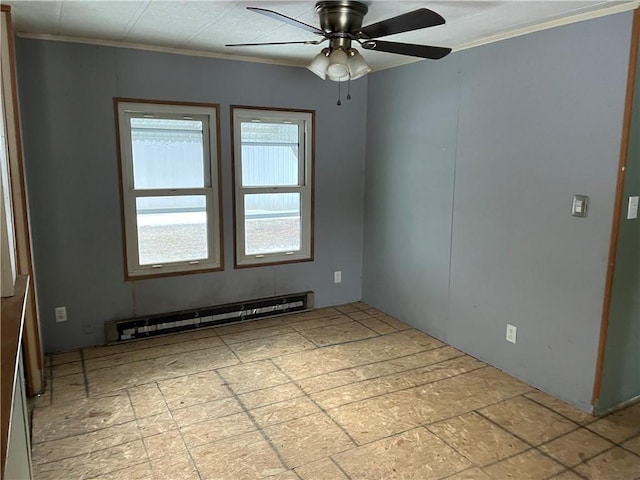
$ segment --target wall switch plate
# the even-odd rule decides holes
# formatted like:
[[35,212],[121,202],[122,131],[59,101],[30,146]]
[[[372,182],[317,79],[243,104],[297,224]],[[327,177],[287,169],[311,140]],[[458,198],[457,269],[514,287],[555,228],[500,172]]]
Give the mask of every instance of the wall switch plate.
[[588,196],[580,195],[574,195],[572,205],[572,216],[579,217],[586,217],[587,215]]
[[638,208],[640,196],[631,196],[629,197],[628,206],[627,219],[634,219],[638,218]]
[[65,305],[60,307],[56,307],[55,310],[55,318],[58,323],[67,321],[67,313]]
[[514,325],[507,324],[506,335],[506,340],[516,345],[516,341],[517,327],[513,326]]
[[340,271],[335,271],[334,274],[334,283],[341,283],[342,279],[342,272]]

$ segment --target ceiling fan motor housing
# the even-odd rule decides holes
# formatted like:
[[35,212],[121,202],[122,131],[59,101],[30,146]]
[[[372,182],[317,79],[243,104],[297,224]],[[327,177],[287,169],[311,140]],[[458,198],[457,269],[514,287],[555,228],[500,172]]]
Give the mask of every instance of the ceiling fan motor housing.
[[321,30],[325,32],[330,40],[332,49],[338,48],[342,48],[346,50],[351,47],[351,40],[347,35],[362,27],[364,17],[368,11],[368,6],[364,3],[356,1],[342,0],[344,1],[320,1],[316,3],[316,11],[319,16]]

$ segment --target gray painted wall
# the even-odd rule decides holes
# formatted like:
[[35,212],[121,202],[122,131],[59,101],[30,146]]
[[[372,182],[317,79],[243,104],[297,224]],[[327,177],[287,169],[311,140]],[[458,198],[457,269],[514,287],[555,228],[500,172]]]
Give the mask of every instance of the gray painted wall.
[[611,304],[604,359],[601,392],[595,406],[596,412],[601,413],[640,396],[640,219],[627,219],[628,196],[640,195],[640,55],[636,60],[637,67],[627,161],[621,213],[611,300]]
[[[98,344],[104,341],[103,325],[105,321],[307,290],[316,291],[316,304],[322,307],[361,299],[363,191],[366,101],[366,78],[352,84],[352,100],[336,107],[337,84],[322,81],[303,69],[105,47],[23,39],[17,39],[17,55],[28,189],[43,341],[46,352]],[[112,100],[115,96],[164,100],[220,103],[221,111],[221,131],[225,272],[124,282],[116,140]],[[315,207],[315,262],[238,270],[233,270],[233,230],[229,108],[231,104],[316,110]],[[55,324],[53,307],[67,305],[69,322]],[[335,286],[332,273],[342,269],[344,282]]]
[[[630,12],[536,33],[456,53],[439,62],[422,62],[370,75],[368,87],[368,109],[363,300],[581,408],[590,410],[601,314],[625,93],[632,16]],[[590,195],[589,216],[581,220],[570,216],[572,194]],[[504,341],[507,322],[519,328],[517,345]]]

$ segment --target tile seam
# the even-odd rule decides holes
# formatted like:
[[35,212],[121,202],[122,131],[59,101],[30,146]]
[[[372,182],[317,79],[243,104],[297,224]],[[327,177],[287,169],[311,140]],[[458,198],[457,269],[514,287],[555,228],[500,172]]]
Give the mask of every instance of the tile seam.
[[[256,420],[252,414],[246,407],[244,403],[238,396],[234,390],[230,387],[228,387],[232,394],[233,398],[237,401],[240,406],[242,410],[248,417],[265,442],[267,443],[282,465],[287,471],[292,469],[287,463],[266,433],[265,433]],[[222,381],[226,382],[226,381],[219,372],[216,372],[218,376]]]
[[584,427],[579,425],[578,428],[567,432],[555,438],[546,441],[536,446],[539,449],[565,437],[566,437],[581,430],[584,430],[608,442],[610,445],[602,451],[591,456],[586,460],[580,462],[572,467],[561,462],[569,468],[572,468],[578,465],[585,463],[590,460],[611,449],[616,446],[620,446],[608,439],[599,435]]
[[[265,339],[293,333],[297,332],[292,327],[290,332],[281,332],[276,334],[268,335],[252,339],[238,341],[230,342],[222,337],[234,335],[236,334],[228,334],[219,336],[227,346],[236,345],[248,342]],[[270,326],[266,328],[271,328]]]
[[[171,410],[164,394],[156,382],[157,388],[165,404],[167,411],[171,417],[174,424],[177,429],[185,449],[186,450],[190,460],[193,468],[195,469],[196,473],[201,480],[204,480],[204,477],[200,471],[198,464],[196,463],[191,451],[184,438],[182,431]],[[152,463],[152,471],[154,470]],[[146,443],[145,446],[146,449]]]
[[[449,420],[471,413],[477,411],[473,409],[463,411],[449,417],[444,418],[440,419],[430,422],[419,423],[414,425],[407,429],[392,433],[383,437],[377,438],[373,440],[367,442],[361,443],[357,443],[357,447],[368,445],[380,440],[398,435],[420,427],[426,427],[433,424]],[[523,394],[517,394],[510,397],[507,397],[498,401],[485,405],[478,408],[485,408],[491,406],[496,405],[505,401],[521,396]],[[532,447],[528,442],[525,442],[527,446]],[[503,427],[499,427],[503,430],[505,430]]]
[[[464,453],[444,439],[440,437],[437,433],[433,431],[426,425],[421,425],[421,428],[423,428],[456,452],[457,453],[470,462],[470,466],[464,469],[449,475],[445,478],[455,475],[468,469],[476,467],[481,469],[484,467],[476,463]],[[497,461],[498,462],[511,457],[509,456]],[[439,423],[438,421],[434,423]],[[520,452],[518,453],[524,453]]]
[[373,399],[383,397],[387,395],[396,393],[400,392],[404,392],[413,389],[418,388],[437,383],[438,382],[458,377],[467,374],[472,373],[490,366],[486,365],[457,374],[447,377],[435,380],[431,382],[427,382],[422,384],[414,385],[407,387],[380,394],[346,403],[338,406],[329,408],[328,410],[333,410],[358,403],[362,401],[372,400]]
[[151,460],[149,454],[146,443],[144,441],[144,437],[140,428],[138,421],[138,417],[136,413],[130,393],[128,389],[126,389],[126,393],[129,400],[130,407],[132,411],[134,418],[135,423],[139,438],[142,443],[151,471],[153,471],[151,464]]
[[[525,451],[534,450],[547,458],[563,467],[565,469],[577,474],[572,467],[567,465],[537,447],[543,444],[535,445],[516,433],[509,430],[492,419],[482,413],[478,410],[474,411],[486,420],[503,430],[509,433],[532,448]],[[576,428],[564,433],[563,434],[548,441],[552,441],[565,435],[580,430],[581,427],[572,421]],[[563,472],[562,471],[545,478],[551,478]],[[518,396],[522,398],[526,398],[523,394]],[[585,478],[583,476],[578,474],[581,478]],[[500,462],[494,462],[492,465]],[[486,406],[481,408],[487,408]]]
[[[272,362],[277,369],[288,378],[299,388],[304,392],[306,397],[328,418],[338,427],[355,446],[357,449],[358,444],[352,436],[321,406],[309,395],[300,387],[300,385],[285,372],[274,362]],[[347,451],[351,449],[347,449],[342,451]],[[341,453],[340,451],[336,453]]]
[[[49,465],[69,460],[75,459],[81,457],[85,457],[98,452],[102,452],[107,450],[125,445],[131,443],[139,442],[145,445],[141,437],[135,440],[131,440],[109,447],[93,450],[76,455],[71,456],[58,459],[46,462],[37,463],[33,463],[33,468],[34,470],[38,467],[46,465]],[[81,477],[84,478],[95,478],[103,476],[106,473],[110,473],[127,468],[149,462],[148,456],[147,459],[139,462],[140,463],[133,463],[121,469],[115,470],[110,470],[106,472],[103,472],[93,477]],[[65,438],[73,438],[71,437],[82,435],[81,433],[77,435],[73,435]],[[146,453],[146,447],[145,449],[145,455]],[[132,460],[134,462],[137,460]]]
[[[72,434],[54,438],[47,440],[36,442],[32,440],[32,445],[37,445],[49,442],[51,441],[60,440],[76,436],[78,435],[91,433],[107,429],[115,426],[119,426],[131,422],[135,420],[135,412],[134,415],[134,420],[128,420],[123,422],[117,423],[103,427],[87,430],[79,434]],[[113,391],[105,395],[104,396],[105,397],[109,396],[116,397],[122,396],[122,394],[127,392],[118,391],[122,392],[117,395],[113,395]],[[61,407],[64,405],[51,405],[48,407],[41,407],[38,409],[51,408]],[[79,401],[88,400],[81,398],[73,401]],[[102,398],[103,396],[96,397],[89,397],[94,399],[97,398]]]
[[[413,353],[376,361],[342,368],[322,373],[317,375],[313,375],[306,377],[297,378],[296,381],[313,379],[323,375],[327,375],[352,369],[361,367],[374,365],[388,361],[398,360],[404,358],[434,350],[443,348],[451,345],[443,345],[418,351]],[[273,361],[287,356],[286,354],[281,356],[273,357],[269,359]],[[328,348],[337,346],[343,344],[339,344],[335,345],[332,345],[328,347],[320,347],[313,350],[322,350],[322,348]],[[378,338],[383,336],[382,334],[378,337],[370,337],[373,338]],[[295,352],[291,354],[300,353],[301,352]],[[313,351],[312,349],[307,351]]]
[[[82,347],[76,350],[89,351],[95,348],[124,347],[128,345],[141,345],[146,341],[156,338],[168,339],[174,337],[179,337],[180,335],[196,331],[205,331],[208,329],[202,329],[188,330],[183,332],[175,333],[171,333],[164,335],[160,335],[137,339],[130,341],[125,341],[121,343],[116,343],[101,345],[90,347]],[[157,345],[143,346],[127,350],[99,355],[92,357],[87,357],[87,360],[93,360],[102,359],[113,356],[123,354],[151,349],[161,347],[180,344],[212,337],[219,337],[218,333],[212,335],[208,335],[201,338],[193,339],[180,340],[172,342],[162,343]],[[213,329],[217,327],[206,327]],[[74,363],[72,362],[64,362],[67,363]]]
[[337,460],[333,458],[333,455],[330,455],[328,458],[342,473],[348,480],[352,480],[352,478],[343,468],[337,461]]
[[[124,471],[125,470],[133,466],[137,466],[142,465],[145,463],[149,464],[148,465],[150,470],[153,471],[149,460],[145,461],[147,462],[143,462],[125,467],[124,468],[108,472],[109,474],[113,474]],[[104,477],[104,474],[99,474],[99,475],[91,477],[87,477],[87,479],[85,480],[92,480],[99,479]]]
[[[86,372],[94,372],[101,371],[115,367],[124,366],[153,360],[157,360],[169,357],[203,351],[226,347],[226,348],[230,349],[229,345],[223,344],[222,345],[210,346],[203,348],[199,348],[161,355],[137,360],[127,361],[96,368],[86,368]],[[145,349],[139,349],[128,352],[124,352],[120,354],[127,354],[133,352],[138,352]],[[87,359],[90,364],[93,359]],[[99,358],[105,358],[104,356]]]
[[[333,387],[323,390],[315,391],[308,394],[310,395],[327,392],[328,392],[353,385],[361,384],[368,381],[382,379],[396,375],[410,373],[423,368],[437,365],[466,356],[465,353],[457,356],[435,362],[412,368],[378,376],[369,378],[346,384]],[[448,378],[452,378],[452,376],[429,382],[422,384],[417,384],[413,386],[415,387],[424,385]],[[477,368],[485,368],[486,364]]]
[[614,443],[614,444],[609,447],[601,452],[591,457],[587,460],[580,463],[572,467],[567,467],[580,476],[581,478],[585,478],[589,480],[589,479],[575,470],[578,467],[584,465],[590,461],[600,456],[617,448],[620,448],[632,454],[637,457],[639,456],[633,452],[631,452],[625,448],[620,445]]
[[[541,402],[527,396],[522,395],[527,399],[553,412],[565,418],[566,419],[571,421],[584,427],[590,425],[598,420],[597,416],[592,418],[594,419],[586,423],[577,422],[566,415]],[[575,406],[571,408],[575,408],[578,410]]]
[[[128,440],[106,447],[92,450],[83,453],[71,455],[57,459],[43,462],[33,462],[33,466],[48,464],[70,459],[102,451],[136,441],[137,440]],[[46,440],[42,442],[32,443],[33,446],[46,444],[47,443],[70,439],[99,431],[106,430],[110,428],[126,425],[128,423],[136,422],[136,429],[140,430],[135,419],[124,423],[103,428],[102,429],[79,433],[51,440]],[[139,436],[138,440],[142,440],[142,436]]]
[[86,368],[85,365],[84,357],[83,352],[84,351],[80,350],[80,354],[82,370],[83,380],[84,380],[85,396],[87,398],[89,398],[89,386]]

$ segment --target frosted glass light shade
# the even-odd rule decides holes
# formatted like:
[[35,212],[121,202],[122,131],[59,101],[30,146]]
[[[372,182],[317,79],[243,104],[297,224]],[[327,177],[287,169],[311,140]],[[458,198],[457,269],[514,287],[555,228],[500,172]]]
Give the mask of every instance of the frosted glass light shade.
[[307,68],[320,78],[338,82],[358,79],[368,74],[371,70],[363,56],[354,48],[346,50],[341,47],[337,47],[330,52],[329,48],[322,49],[322,52],[314,57],[311,63]]
[[369,73],[371,69],[366,62],[364,58],[354,49],[354,52],[348,61],[348,65],[350,74],[351,81],[362,77]]
[[345,51],[340,48],[336,48],[338,49],[333,50],[329,57],[329,64],[327,70],[327,74],[331,80],[339,80],[344,78],[348,78],[349,73],[348,62],[348,57]]
[[320,53],[313,59],[311,63],[307,68],[323,80],[327,79],[326,78],[326,72],[329,65],[329,57],[324,53]]
[[343,82],[348,80],[350,76],[346,75],[341,77],[336,77],[329,75],[327,75],[326,79],[336,82]]

